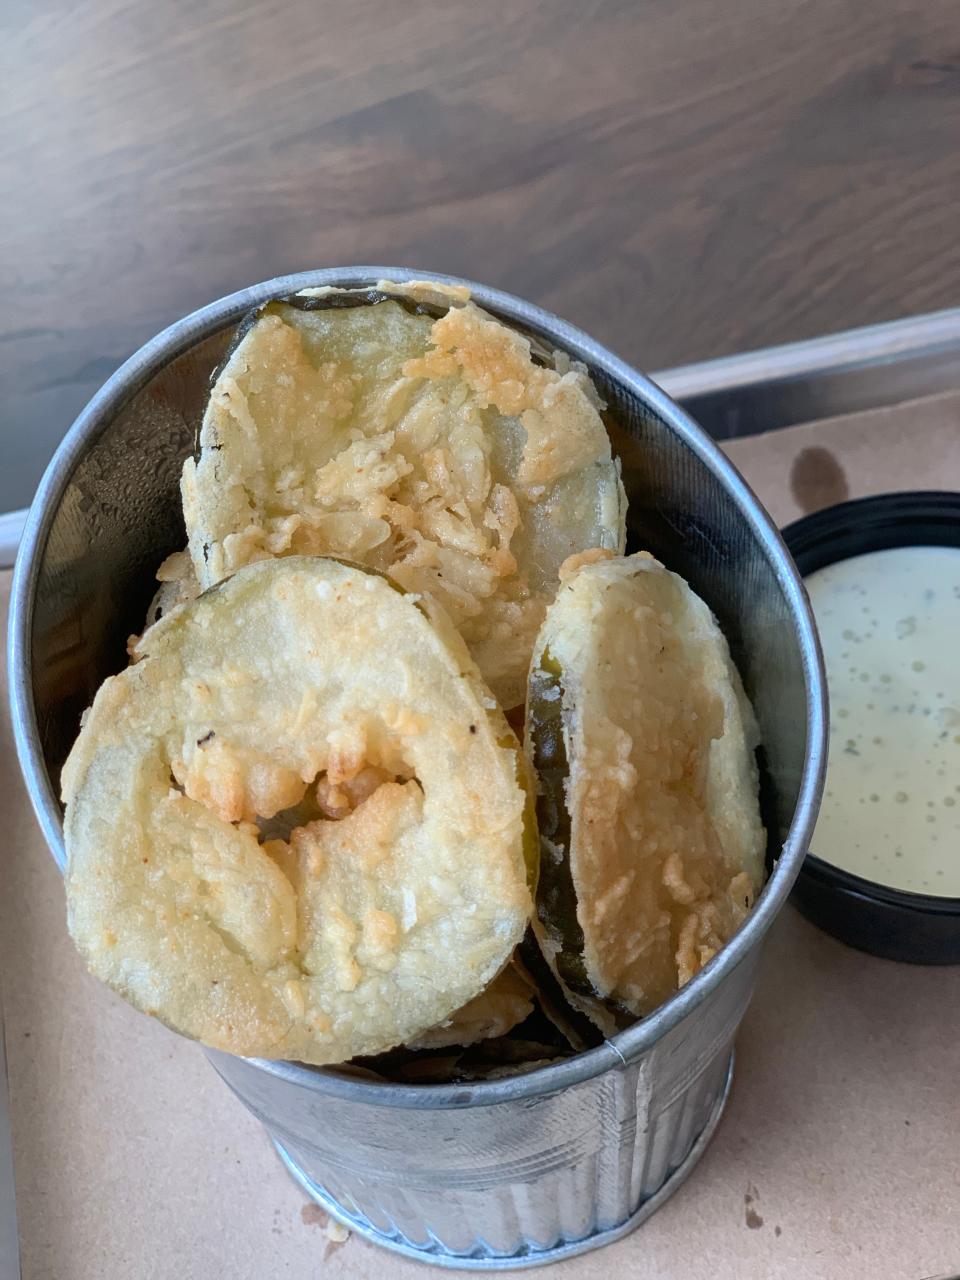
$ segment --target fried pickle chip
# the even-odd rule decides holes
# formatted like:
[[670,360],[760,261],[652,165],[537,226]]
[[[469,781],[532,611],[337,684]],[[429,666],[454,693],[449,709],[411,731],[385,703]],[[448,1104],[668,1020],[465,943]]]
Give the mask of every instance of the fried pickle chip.
[[340,556],[390,573],[404,588],[433,596],[446,608],[499,702],[507,709],[522,703],[533,640],[557,587],[559,566],[569,555],[593,546],[623,551],[625,496],[587,373],[559,357],[559,369],[535,362],[529,341],[468,301],[464,290],[446,292],[439,307],[425,303],[424,287],[414,284],[361,292],[317,290],[268,304],[242,328],[240,341],[217,377],[200,431],[198,458],[186,460],[182,481],[184,514],[196,576],[204,589],[250,562],[298,553]]
[[[148,607],[143,629],[144,632],[178,605],[195,598],[201,591],[195,575],[189,552],[185,550],[168,555],[161,563],[156,572],[156,579],[159,585]],[[142,634],[129,636],[128,653],[133,654],[142,639]]]
[[[69,927],[90,969],[134,1005],[206,1044],[238,1054],[334,1063],[413,1040],[475,998],[507,963],[531,913],[529,832],[518,744],[442,608],[397,589],[383,576],[325,559],[297,557],[252,565],[161,619],[144,634],[132,666],[102,685],[63,772]],[[309,788],[316,817],[293,825],[284,839],[262,828],[305,806]]]
[[626,558],[578,557],[561,572],[561,588],[538,636],[530,676],[526,723],[527,746],[542,781],[537,813],[542,846],[537,938],[579,1008],[596,1011],[606,1031],[612,1014],[645,1015],[691,979],[740,926],[763,882],[765,836],[759,812],[755,722],[725,640],[709,609],[678,576],[644,553]]
[[412,1049],[436,1049],[454,1046],[465,1047],[490,1039],[504,1036],[528,1017],[533,1011],[533,988],[520,969],[512,962],[479,994],[441,1023],[419,1036],[407,1046]]

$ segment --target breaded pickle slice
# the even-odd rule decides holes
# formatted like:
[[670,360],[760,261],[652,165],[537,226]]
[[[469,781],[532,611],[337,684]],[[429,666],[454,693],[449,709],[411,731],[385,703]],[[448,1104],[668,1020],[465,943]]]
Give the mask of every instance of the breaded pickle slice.
[[439,599],[464,638],[485,679],[504,708],[522,705],[533,639],[557,587],[559,566],[569,555],[596,546],[623,551],[625,498],[593,388],[585,372],[562,361],[556,370],[533,355],[529,341],[470,302],[464,290],[449,291],[427,306],[422,289],[410,284],[371,291],[312,291],[268,304],[241,326],[240,340],[216,379],[200,432],[198,457],[185,463],[181,488],[190,552],[201,587],[208,587],[249,562],[293,554],[337,555],[390,573],[401,586]]
[[755,721],[725,640],[710,610],[681,579],[645,553],[624,558],[580,557],[562,573],[562,585],[537,638],[530,676],[526,723],[527,747],[542,783],[538,807],[541,853],[537,933],[549,961],[581,1006],[595,1009],[606,1027],[612,1015],[647,1015],[699,971],[740,926],[763,882],[765,835],[759,812]]
[[507,963],[531,914],[531,839],[519,746],[454,628],[437,603],[401,592],[382,576],[323,558],[295,557],[253,564],[167,614],[145,632],[130,667],[103,683],[63,773],[69,928],[91,971],[134,1005],[206,1044],[238,1054],[331,1063],[412,1041],[479,995]]

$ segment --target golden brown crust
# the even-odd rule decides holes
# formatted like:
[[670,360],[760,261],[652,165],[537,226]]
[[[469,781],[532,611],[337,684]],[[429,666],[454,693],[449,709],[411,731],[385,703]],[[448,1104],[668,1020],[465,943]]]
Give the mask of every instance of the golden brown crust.
[[506,417],[519,419],[525,435],[517,478],[519,486],[536,491],[602,458],[598,428],[604,431],[584,374],[574,368],[563,374],[531,363],[529,341],[471,304],[449,310],[431,329],[431,350],[420,359],[408,360],[404,366],[405,376],[434,379],[457,378],[467,385],[481,409],[492,407]]
[[562,672],[564,744],[570,769],[564,799],[571,825],[569,865],[576,895],[584,968],[597,993],[641,1015],[650,1011],[698,972],[741,924],[763,880],[764,833],[759,815],[754,722],[725,641],[709,610],[681,579],[644,554],[623,559],[584,559],[569,568],[536,643],[535,664],[547,650]]
[[528,1017],[533,1011],[533,987],[512,962],[492,981],[486,989],[443,1022],[421,1035],[408,1047],[416,1049],[433,1049],[457,1046],[462,1047],[505,1035]]
[[[381,577],[328,560],[293,558],[251,566],[149,628],[136,652],[137,663],[103,685],[63,771],[69,925],[91,970],[138,1007],[212,1046],[241,1054],[329,1062],[386,1050],[443,1021],[478,994],[507,961],[526,926],[531,906],[525,857],[525,794],[518,780],[518,746],[452,626],[436,605],[402,594]],[[308,799],[318,780],[324,785],[313,812],[285,838],[262,839],[257,825]],[[339,820],[323,812],[339,798],[345,801]]]
[[[144,631],[179,605],[197,597],[200,591],[189,553],[185,550],[168,555],[158,567],[155,576],[159,586],[148,607],[144,627]],[[131,656],[142,638],[142,634],[128,637],[127,651]]]
[[398,303],[306,312],[276,303],[247,334],[216,381],[202,427],[200,458],[184,465],[182,493],[191,554],[198,579],[204,587],[259,559],[294,554],[336,554],[391,573],[406,589],[432,595],[448,610],[497,698],[507,707],[522,703],[527,663],[546,603],[554,596],[560,562],[571,553],[596,544],[622,551],[624,500],[608,439],[584,373],[572,368],[561,374],[533,363],[528,342],[455,292],[454,305],[440,320],[409,314]]

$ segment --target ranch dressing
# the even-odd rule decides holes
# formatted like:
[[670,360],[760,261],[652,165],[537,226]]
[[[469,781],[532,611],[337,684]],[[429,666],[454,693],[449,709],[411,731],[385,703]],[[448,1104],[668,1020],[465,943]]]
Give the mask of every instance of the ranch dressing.
[[806,581],[825,653],[830,701],[830,751],[824,799],[811,846],[811,852],[836,866],[891,887],[939,896],[960,897],[960,547],[918,546],[876,551],[832,564],[811,574]]

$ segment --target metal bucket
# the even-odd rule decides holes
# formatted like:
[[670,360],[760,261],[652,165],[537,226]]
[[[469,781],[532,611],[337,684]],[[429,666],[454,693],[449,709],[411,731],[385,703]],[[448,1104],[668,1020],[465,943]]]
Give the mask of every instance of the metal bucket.
[[[518,298],[471,283],[474,298],[490,312],[586,364],[609,408],[611,437],[622,462],[632,545],[647,547],[688,579],[715,611],[728,638],[760,720],[766,756],[766,821],[771,834],[772,875],[744,928],[694,980],[651,1016],[593,1051],[524,1076],[463,1086],[400,1086],[347,1077],[338,1071],[208,1053],[217,1071],[266,1126],[287,1166],[309,1195],[359,1234],[409,1255],[443,1265],[492,1269],[532,1265],[592,1248],[635,1227],[682,1181],[702,1151],[721,1113],[730,1081],[733,1038],[751,994],[763,936],[789,893],[815,820],[825,760],[824,678],[816,634],[803,588],[776,530],[736,471],[700,429],[659,388],[581,332]],[[57,779],[84,710],[104,677],[124,665],[126,636],[141,625],[159,559],[184,545],[177,481],[204,407],[209,377],[238,319],[254,304],[312,285],[358,286],[413,274],[396,268],[360,267],[305,273],[264,283],[225,298],[171,326],[132,357],[91,401],[72,427],[43,478],[26,525],[14,582],[10,626],[12,712],[20,761],[39,821],[60,867],[65,865]]]

